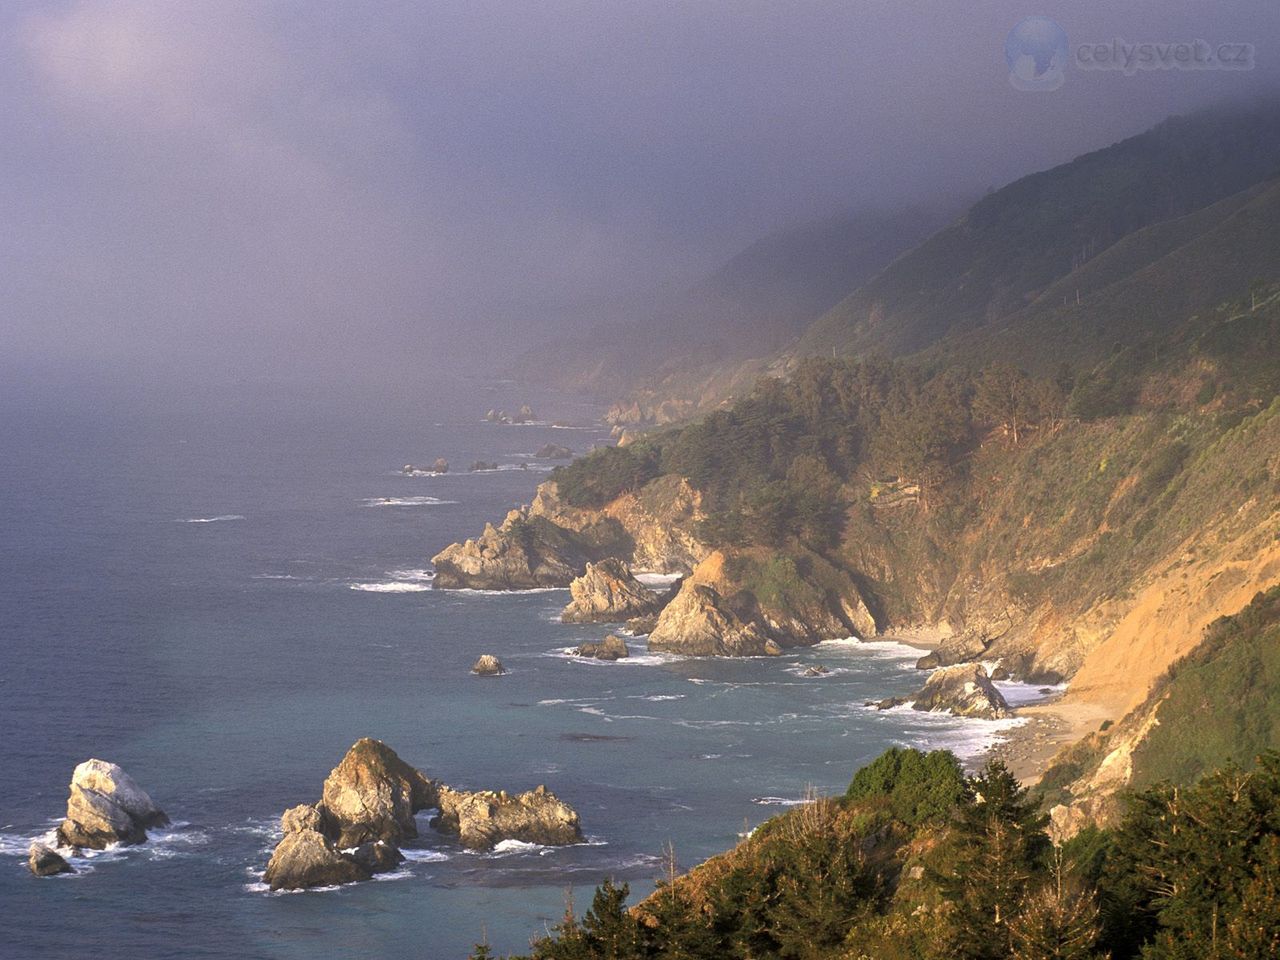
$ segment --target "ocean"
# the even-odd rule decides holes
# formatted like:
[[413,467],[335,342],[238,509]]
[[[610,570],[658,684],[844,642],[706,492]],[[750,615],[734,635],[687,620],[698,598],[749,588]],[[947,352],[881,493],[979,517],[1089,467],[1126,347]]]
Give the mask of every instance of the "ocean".
[[[529,500],[550,467],[531,455],[549,441],[583,452],[608,440],[591,406],[552,397],[533,397],[542,422],[515,427],[485,423],[484,411],[531,399],[512,385],[471,383],[388,411],[264,399],[120,410],[75,403],[8,402],[0,426],[0,763],[0,957],[53,958],[99,955],[146,958],[462,958],[482,938],[500,952],[519,951],[608,876],[649,891],[669,848],[684,868],[734,844],[738,835],[812,792],[842,792],[854,770],[892,744],[945,747],[973,757],[1010,722],[967,721],[903,709],[877,713],[862,704],[917,688],[916,650],[895,642],[837,641],[774,659],[698,660],[648,655],[642,638],[631,639],[632,658],[613,664],[577,661],[564,651],[609,629],[558,623],[567,590],[506,594],[434,591],[429,556]],[[383,739],[411,764],[457,787],[521,790],[543,783],[579,810],[588,844],[555,850],[511,843],[486,855],[467,852],[420,821],[421,835],[402,870],[371,882],[325,891],[272,895],[259,883],[285,807],[318,800],[324,777],[362,735]],[[25,868],[27,846],[61,819],[72,769],[90,756],[120,763],[174,819],[147,844],[74,860],[76,875],[36,880]],[[473,678],[468,669],[480,653],[496,653],[511,672],[502,678]],[[404,463],[430,464],[439,456],[451,461],[445,476],[404,476]],[[476,460],[499,462],[498,471],[469,473]],[[801,676],[812,663],[831,669],[824,677]]]

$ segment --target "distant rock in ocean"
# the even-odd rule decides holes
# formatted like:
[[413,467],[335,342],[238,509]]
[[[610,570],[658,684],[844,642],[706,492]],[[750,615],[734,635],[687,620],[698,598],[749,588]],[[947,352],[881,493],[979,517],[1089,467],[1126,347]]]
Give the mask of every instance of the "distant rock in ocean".
[[326,779],[320,803],[291,807],[280,818],[284,836],[273,852],[263,877],[272,890],[297,889],[357,882],[396,868],[405,858],[398,848],[403,841],[419,836],[413,814],[437,806],[441,814],[431,823],[439,830],[459,836],[466,847],[485,850],[507,839],[550,845],[576,843],[582,839],[577,812],[542,787],[514,797],[503,791],[459,791],[432,780],[402,760],[390,747],[378,740],[363,738],[353,745]]
[[583,643],[574,650],[574,654],[579,657],[609,661],[615,661],[628,658],[629,652],[624,639],[615,635],[610,635],[601,641]]
[[479,460],[478,460],[471,463],[469,470],[471,472],[492,471],[499,469],[499,463]]
[[476,675],[483,676],[497,676],[507,673],[500,660],[496,656],[489,654],[485,654],[480,656],[472,667],[471,672]]
[[116,764],[91,758],[75,768],[70,786],[66,816],[56,831],[59,845],[77,848],[102,849],[113,843],[136,844],[147,841],[146,828],[166,825],[170,820],[139,785]]
[[39,877],[51,876],[63,873],[75,872],[67,860],[53,849],[46,845],[37,841],[32,843],[29,850],[28,863],[29,868],[33,874]]
[[569,448],[558,444],[548,443],[538,450],[534,455],[535,459],[550,460],[567,460],[572,459],[574,455],[574,451]]
[[636,580],[624,562],[614,558],[608,558],[595,563],[588,563],[584,573],[570,584],[571,602],[562,610],[561,619],[567,623],[594,623],[621,622],[656,615],[663,606],[662,600]]
[[583,838],[577,813],[542,785],[533,790],[514,796],[504,791],[459,791],[443,786],[440,791],[440,814],[432,825],[443,832],[456,834],[463,846],[472,849],[490,849],[505,839],[544,845],[567,845],[581,842]]
[[878,709],[886,709],[910,702],[916,710],[932,712],[947,712],[957,716],[991,719],[1001,719],[1013,716],[1008,703],[991,681],[985,669],[979,664],[963,664],[940,668],[931,674],[921,690],[907,697],[887,699],[876,704]]

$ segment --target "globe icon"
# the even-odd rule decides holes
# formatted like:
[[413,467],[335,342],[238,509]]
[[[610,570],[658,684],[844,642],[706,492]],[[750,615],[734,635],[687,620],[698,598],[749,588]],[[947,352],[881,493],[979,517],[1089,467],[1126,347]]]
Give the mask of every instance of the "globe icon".
[[1009,33],[1004,44],[1005,59],[1008,65],[1010,82],[1016,89],[1030,91],[1049,91],[1059,89],[1065,80],[1065,67],[1069,57],[1067,33],[1057,22],[1047,17],[1033,16],[1020,21]]

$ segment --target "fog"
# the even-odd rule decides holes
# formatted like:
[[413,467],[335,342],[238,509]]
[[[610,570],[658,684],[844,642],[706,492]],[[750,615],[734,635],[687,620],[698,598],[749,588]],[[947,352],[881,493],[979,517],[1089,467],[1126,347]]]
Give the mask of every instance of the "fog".
[[[1140,131],[1165,116],[1276,90],[1280,10],[1274,0],[1134,0],[1130,2],[899,2],[454,0],[372,3],[86,0],[5,4],[0,13],[0,210],[2,215],[0,374],[39,381],[225,385],[330,380],[371,386],[468,372],[483,376],[540,339],[633,311],[700,278],[759,236],[814,217],[973,194]],[[1002,50],[1006,34],[1028,12],[1055,18],[1075,40],[1253,42],[1253,70],[1073,71],[1058,91],[1014,90]]]

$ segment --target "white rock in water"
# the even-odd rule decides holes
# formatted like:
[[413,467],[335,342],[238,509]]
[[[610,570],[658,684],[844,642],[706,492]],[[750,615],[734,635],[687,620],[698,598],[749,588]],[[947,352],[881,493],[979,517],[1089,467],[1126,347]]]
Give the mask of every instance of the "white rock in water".
[[91,759],[75,767],[70,787],[66,817],[58,829],[59,842],[68,846],[102,849],[112,843],[140,843],[146,840],[145,828],[166,825],[170,820],[144,790],[116,764],[96,759]]

